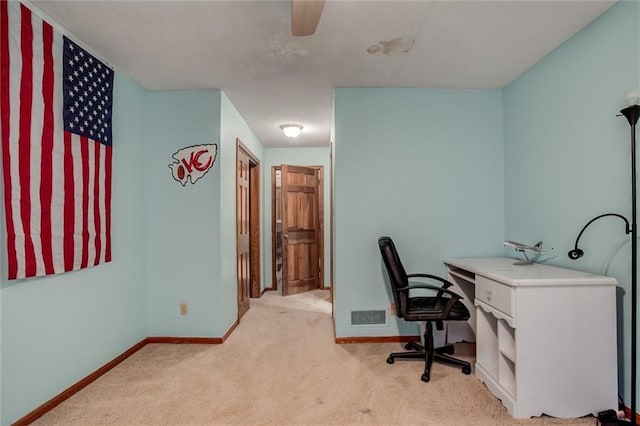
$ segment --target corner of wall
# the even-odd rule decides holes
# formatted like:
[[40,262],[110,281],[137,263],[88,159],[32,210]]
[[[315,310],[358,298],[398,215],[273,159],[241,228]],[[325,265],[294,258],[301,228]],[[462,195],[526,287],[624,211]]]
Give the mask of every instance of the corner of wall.
[[[237,316],[237,281],[236,240],[236,143],[239,139],[260,162],[261,170],[261,197],[264,197],[265,174],[264,157],[264,146],[234,104],[230,101],[225,92],[221,91],[220,139],[221,155],[224,159],[221,165],[220,196],[221,213],[220,217],[221,235],[220,243],[222,285],[224,286],[221,300],[224,304],[221,309],[229,325],[235,323]],[[261,261],[261,280],[265,279],[265,254],[263,241],[261,241],[260,253]],[[264,230],[265,216],[266,212],[262,210],[260,216],[260,229]],[[267,238],[261,230],[261,239]],[[260,206],[264,203],[261,199]]]
[[[221,149],[219,141],[220,127],[220,90],[177,90],[148,92],[146,108],[147,113],[145,138],[148,145],[145,173],[146,209],[151,212],[145,220],[147,263],[146,268],[148,315],[148,334],[163,336],[200,337],[221,337],[225,331],[220,314],[221,303],[219,294],[221,286],[219,241],[221,233],[219,217],[220,213],[220,177],[226,155]],[[172,156],[181,149],[191,146],[218,143],[218,149],[211,169],[194,183],[190,179],[183,185],[172,178],[169,164],[174,161]],[[179,310],[181,302],[189,305],[187,316],[181,316]]]
[[[507,238],[528,241],[544,240],[545,246],[554,248],[547,259],[549,264],[615,277],[618,282],[620,294],[628,291],[630,284],[630,247],[618,221],[603,221],[589,229],[588,236],[580,241],[586,255],[578,261],[570,260],[566,254],[573,246],[581,227],[594,217],[605,212],[617,212],[627,216],[630,212],[629,153],[629,126],[624,119],[616,116],[624,104],[624,97],[631,90],[640,90],[640,3],[622,1],[617,3],[507,86],[504,93],[505,163],[505,209]],[[628,355],[632,338],[628,332],[630,321],[630,297],[620,297],[618,301],[618,349],[619,393],[628,405],[630,386],[629,379],[630,363]]]

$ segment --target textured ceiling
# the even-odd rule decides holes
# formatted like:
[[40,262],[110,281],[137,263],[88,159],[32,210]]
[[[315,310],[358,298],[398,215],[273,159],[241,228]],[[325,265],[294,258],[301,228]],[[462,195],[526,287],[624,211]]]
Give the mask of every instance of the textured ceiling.
[[[289,1],[61,1],[41,0],[32,2],[93,51],[148,89],[187,89],[218,88],[224,91],[265,146],[328,146],[334,87],[426,87],[449,88],[499,88],[503,87],[610,7],[615,1],[580,0],[424,1],[327,1],[315,35],[307,37],[291,37]],[[296,140],[285,138],[278,127],[285,122],[301,123],[305,129]]]

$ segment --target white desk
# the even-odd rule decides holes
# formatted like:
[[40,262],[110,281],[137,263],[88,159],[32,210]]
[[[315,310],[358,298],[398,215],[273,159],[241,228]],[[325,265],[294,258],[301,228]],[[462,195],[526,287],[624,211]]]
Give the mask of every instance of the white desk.
[[472,315],[468,324],[448,323],[448,341],[476,340],[475,374],[502,403],[513,417],[524,418],[545,414],[563,418],[574,418],[617,407],[616,279],[542,264],[516,266],[512,258],[479,258],[475,259],[447,259],[448,280],[455,284],[452,290],[462,295]]

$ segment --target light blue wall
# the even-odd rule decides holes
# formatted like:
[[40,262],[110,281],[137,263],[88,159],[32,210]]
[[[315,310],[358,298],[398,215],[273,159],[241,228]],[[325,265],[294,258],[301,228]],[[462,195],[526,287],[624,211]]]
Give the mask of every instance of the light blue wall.
[[[184,147],[203,144],[220,143],[220,90],[201,90],[197,91],[160,91],[147,93],[147,114],[145,144],[145,201],[148,214],[145,221],[147,262],[146,266],[148,335],[153,336],[189,336],[220,337],[219,311],[223,305],[217,294],[221,285],[220,266],[220,172],[223,153],[219,152],[211,170],[194,184],[187,183],[185,187],[173,179],[169,165],[173,161],[172,154]],[[188,303],[188,315],[179,315],[179,304]]]
[[414,328],[392,317],[388,327],[350,326],[350,311],[354,309],[388,309],[391,299],[377,244],[378,236],[389,235],[394,239],[408,271],[445,274],[443,260],[448,257],[501,255],[504,232],[504,179],[501,90],[378,89],[337,89],[335,99],[335,258],[335,311],[336,337],[372,335],[379,336],[413,333]]
[[[263,146],[237,110],[229,100],[225,93],[222,93],[221,102],[221,130],[220,134],[221,148],[221,180],[220,197],[218,201],[221,212],[220,217],[221,235],[220,242],[222,285],[219,296],[223,304],[219,308],[226,327],[225,331],[237,320],[237,265],[236,222],[236,140],[239,139],[252,154],[262,163],[263,153]],[[264,251],[261,255],[262,263],[262,280],[264,280]],[[264,230],[264,212],[262,212],[260,227]],[[261,177],[261,194],[264,194],[264,181]]]
[[325,287],[330,287],[330,163],[330,147],[292,147],[290,148],[271,148],[265,149],[265,164],[263,172],[265,185],[264,190],[264,200],[263,209],[265,221],[263,246],[265,255],[264,260],[265,275],[263,281],[263,288],[272,286],[272,241],[271,170],[272,166],[279,166],[283,164],[307,166],[323,166],[324,190],[323,205],[324,211],[324,257],[325,261],[324,282]]
[[630,336],[630,243],[624,232],[624,222],[615,218],[604,219],[590,226],[579,243],[586,255],[578,261],[570,261],[566,253],[573,247],[577,234],[590,219],[602,213],[613,212],[630,217],[631,206],[630,157],[630,131],[626,118],[615,116],[624,105],[625,93],[640,87],[639,6],[637,2],[621,2],[510,84],[504,90],[505,182],[506,238],[528,242],[544,241],[544,245],[554,249],[549,263],[597,273],[608,273],[617,278],[625,294],[619,305],[619,336],[624,336],[624,344],[619,345],[621,389],[629,406]]
[[[49,277],[8,282],[4,273],[0,279],[1,347],[2,426],[10,424],[125,351],[146,336],[144,310],[144,229],[145,207],[143,201],[143,183],[141,171],[145,167],[144,134],[142,124],[145,119],[145,91],[139,85],[120,73],[115,73],[113,127],[114,132],[112,222],[113,259],[110,263],[79,271]],[[7,246],[4,233],[0,247]]]

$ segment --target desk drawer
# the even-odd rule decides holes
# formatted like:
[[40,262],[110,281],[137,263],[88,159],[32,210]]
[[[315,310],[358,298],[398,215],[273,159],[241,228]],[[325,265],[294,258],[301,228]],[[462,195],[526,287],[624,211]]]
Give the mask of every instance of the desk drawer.
[[476,278],[476,285],[475,298],[513,317],[515,316],[514,307],[514,289],[511,287],[485,277],[477,275]]

